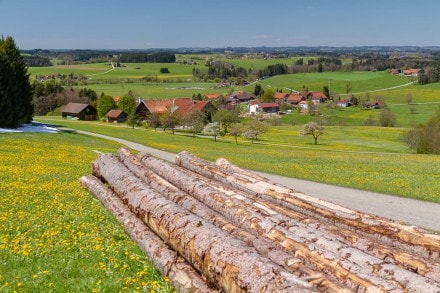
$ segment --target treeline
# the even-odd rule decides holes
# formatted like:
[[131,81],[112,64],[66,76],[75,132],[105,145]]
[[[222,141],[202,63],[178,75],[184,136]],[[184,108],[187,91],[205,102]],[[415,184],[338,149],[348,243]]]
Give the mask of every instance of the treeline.
[[170,52],[163,52],[147,53],[135,52],[132,52],[128,53],[122,53],[119,57],[119,62],[126,63],[143,63],[147,62],[154,63],[175,63],[176,61],[176,57],[174,53]]
[[270,65],[265,68],[261,70],[259,70],[257,75],[259,78],[266,77],[271,77],[271,76],[287,74],[288,73],[288,69],[287,65],[283,64],[273,64],[275,65]]
[[24,55],[23,58],[27,66],[32,67],[45,67],[52,66],[52,64],[49,58],[45,57],[38,56]]
[[240,78],[242,79],[248,77],[248,72],[245,68],[241,67],[237,67],[232,64],[226,62],[218,61],[211,61],[206,63],[206,66],[208,66],[208,70],[201,70],[197,68],[193,68],[192,72],[194,79],[199,80],[207,80],[222,79],[224,80],[232,78]]
[[32,103],[34,107],[34,114],[38,116],[43,116],[58,109],[62,106],[70,102],[79,103],[87,103],[95,106],[98,96],[96,92],[90,89],[85,88],[81,89],[76,89],[69,87],[64,87],[56,80],[49,80],[44,82],[34,81],[32,85],[33,98]]

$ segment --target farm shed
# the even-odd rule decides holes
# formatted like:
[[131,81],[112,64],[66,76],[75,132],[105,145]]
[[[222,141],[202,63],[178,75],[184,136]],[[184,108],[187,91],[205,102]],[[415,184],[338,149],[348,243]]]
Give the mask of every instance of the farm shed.
[[67,103],[62,110],[62,117],[64,118],[71,117],[75,117],[79,119],[80,120],[87,120],[89,121],[98,119],[97,118],[97,111],[95,108],[88,104],[76,103]]
[[128,116],[124,111],[120,110],[115,110],[113,109],[109,111],[105,116],[107,118],[107,122],[120,123],[122,123],[126,121]]

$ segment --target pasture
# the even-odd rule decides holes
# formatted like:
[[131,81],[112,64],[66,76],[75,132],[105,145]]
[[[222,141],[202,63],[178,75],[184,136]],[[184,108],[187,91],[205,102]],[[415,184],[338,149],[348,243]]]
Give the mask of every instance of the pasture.
[[242,167],[259,171],[366,190],[436,202],[440,202],[440,187],[437,183],[439,178],[438,169],[440,162],[440,156],[414,154],[403,144],[402,137],[403,130],[398,128],[340,127],[328,127],[318,146],[313,145],[312,137],[300,137],[299,126],[286,126],[274,127],[267,133],[260,136],[258,141],[253,144],[249,140],[240,139],[238,144],[235,144],[234,138],[229,136],[222,138],[217,142],[210,138],[196,137],[184,135],[173,135],[167,132],[144,129],[132,129],[122,125],[116,126],[108,123],[75,121],[38,117],[38,121],[61,125],[76,129],[99,133],[132,141],[175,153],[186,150],[208,160],[214,160],[223,157]]
[[0,134],[2,143],[0,150],[0,193],[2,197],[0,204],[0,292],[119,292],[124,291],[173,292],[170,286],[153,267],[148,259],[135,243],[130,240],[114,217],[96,199],[80,186],[79,177],[90,174],[91,164],[96,158],[99,152],[114,152],[120,144],[77,134],[62,133],[56,134],[26,133],[13,133],[11,134]]

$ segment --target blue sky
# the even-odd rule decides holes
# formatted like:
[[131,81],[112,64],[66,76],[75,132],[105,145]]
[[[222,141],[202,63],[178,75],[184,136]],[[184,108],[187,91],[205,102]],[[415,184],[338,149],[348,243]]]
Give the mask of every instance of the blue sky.
[[169,0],[98,0],[0,0],[0,35],[13,37],[20,49],[145,49],[152,48],[270,46],[354,46],[387,45],[440,46],[440,0],[411,1],[407,0],[304,0]]

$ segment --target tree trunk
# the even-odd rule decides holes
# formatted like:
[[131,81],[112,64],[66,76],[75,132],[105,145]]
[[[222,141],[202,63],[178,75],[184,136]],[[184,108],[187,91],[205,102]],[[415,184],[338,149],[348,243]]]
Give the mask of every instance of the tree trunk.
[[[440,292],[439,245],[438,237],[413,228],[391,222],[384,219],[356,212],[294,191],[280,185],[274,184],[267,179],[233,165],[225,160],[218,160],[216,165],[185,153],[178,155],[176,161],[185,168],[158,160],[146,154],[132,155],[128,149],[123,148],[118,151],[119,160],[111,155],[103,155],[93,163],[92,172],[108,183],[127,206],[160,237],[182,256],[212,284],[217,284],[221,290],[230,292],[272,290],[284,292],[311,290],[311,286],[325,291],[345,292],[347,286],[351,291],[365,292],[403,291],[416,292]],[[416,236],[423,238],[421,243],[413,243]],[[399,241],[393,241],[395,235],[400,236]],[[368,231],[367,225],[375,226]],[[403,235],[396,227],[407,233]],[[196,174],[188,169],[196,170]]]
[[[355,287],[370,288],[382,288],[386,290],[402,289],[407,286],[420,289],[421,283],[426,289],[425,278],[407,271],[395,265],[389,265],[382,260],[356,249],[329,236],[313,227],[308,227],[302,223],[293,221],[254,201],[247,200],[243,194],[235,193],[231,190],[227,190],[220,186],[216,186],[215,182],[209,181],[147,155],[139,154],[141,161],[149,168],[178,187],[192,194],[198,199],[217,211],[222,212],[227,218],[256,235],[262,236],[293,252],[297,256],[317,268],[334,274],[338,279],[346,281],[346,285],[350,284]],[[436,289],[436,285],[430,284]]]
[[322,221],[325,221],[350,230],[360,232],[383,243],[396,245],[403,249],[408,253],[412,254],[416,253],[422,257],[436,261],[440,261],[440,236],[432,234],[415,227],[407,226],[378,217],[354,211],[295,191],[273,183],[267,179],[256,178],[252,176],[248,176],[248,172],[241,172],[237,167],[234,172],[215,165],[214,163],[203,160],[192,155],[187,152],[182,152],[176,156],[176,163],[181,166],[193,171],[206,177],[214,179],[241,190],[255,194],[262,198],[290,209],[298,211]]
[[268,258],[276,264],[299,277],[304,277],[321,290],[336,292],[344,292],[345,288],[338,284],[337,280],[331,280],[318,271],[314,270],[303,265],[301,260],[281,249],[276,249],[272,243],[262,238],[257,237],[250,233],[241,229],[219,213],[211,209],[196,199],[191,195],[179,189],[149,169],[135,156],[126,148],[120,148],[117,155],[127,168],[149,186],[163,195],[168,199],[191,211],[191,212],[229,233],[236,238],[255,248],[259,253]]
[[230,237],[227,233],[169,201],[152,189],[146,186],[140,179],[136,177],[115,157],[108,155],[102,155],[93,163],[92,170],[93,174],[104,179],[130,208],[134,212],[161,238],[187,260],[213,284],[217,284],[223,290],[227,292],[258,292],[263,291],[286,292],[310,292],[314,289],[310,284],[283,270],[256,252],[254,248],[248,246],[243,242]]
[[153,261],[154,265],[163,276],[168,276],[171,283],[177,292],[217,292],[219,291],[209,288],[199,273],[174,251],[172,250],[138,218],[132,213],[128,207],[124,205],[120,198],[103,184],[100,180],[92,176],[84,176],[80,178],[81,184],[86,188],[115,216],[126,232],[148,256]]

